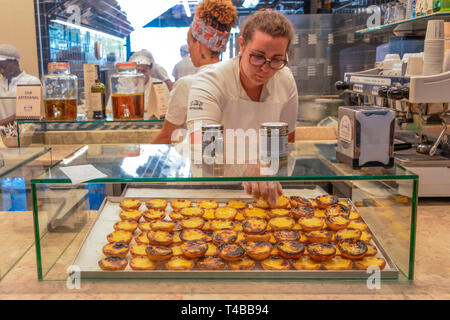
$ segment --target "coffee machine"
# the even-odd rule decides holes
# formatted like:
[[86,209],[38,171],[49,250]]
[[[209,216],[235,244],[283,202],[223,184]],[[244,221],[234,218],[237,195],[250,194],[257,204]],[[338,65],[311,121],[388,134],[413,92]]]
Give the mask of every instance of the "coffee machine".
[[395,162],[405,168],[419,175],[419,197],[450,197],[450,143],[449,139],[450,111],[449,107],[450,97],[450,72],[427,76],[394,76],[382,75],[382,69],[376,68],[356,73],[346,73],[343,81],[337,81],[336,89],[350,93],[357,106],[379,106],[395,110],[396,114],[395,147]]

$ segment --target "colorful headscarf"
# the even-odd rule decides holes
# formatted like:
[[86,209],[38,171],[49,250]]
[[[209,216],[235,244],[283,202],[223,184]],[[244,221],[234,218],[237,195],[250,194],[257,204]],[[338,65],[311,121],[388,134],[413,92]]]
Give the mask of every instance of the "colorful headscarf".
[[206,25],[206,23],[196,16],[193,21],[191,25],[191,32],[193,37],[198,41],[204,45],[209,49],[214,52],[223,52],[226,50],[226,46],[228,39],[230,36],[230,32],[224,31],[220,31],[210,26]]

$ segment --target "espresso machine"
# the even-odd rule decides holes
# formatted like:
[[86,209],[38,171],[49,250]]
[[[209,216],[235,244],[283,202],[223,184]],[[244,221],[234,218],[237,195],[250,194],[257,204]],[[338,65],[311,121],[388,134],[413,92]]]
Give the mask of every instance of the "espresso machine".
[[450,97],[450,72],[427,76],[394,76],[382,75],[380,67],[368,70],[355,73],[346,73],[343,81],[338,81],[335,86],[339,90],[349,92],[353,101],[359,106],[379,106],[395,110],[396,114],[395,139],[395,162],[405,168],[419,175],[419,197],[450,197],[450,144],[449,137],[450,111],[449,107]]

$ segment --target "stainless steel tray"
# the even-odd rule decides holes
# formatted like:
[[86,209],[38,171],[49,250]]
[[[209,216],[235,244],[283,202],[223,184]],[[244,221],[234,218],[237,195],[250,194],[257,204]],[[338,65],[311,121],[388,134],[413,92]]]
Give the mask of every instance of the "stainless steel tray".
[[[124,271],[104,271],[99,268],[98,263],[104,256],[102,252],[103,246],[107,244],[106,235],[113,231],[113,224],[119,220],[118,216],[120,209],[118,205],[125,197],[106,197],[95,220],[85,238],[73,263],[80,268],[81,279],[181,279],[281,279],[366,279],[371,275],[363,270],[349,270],[337,271],[321,270],[313,271],[305,270],[269,271],[264,270],[257,264],[256,270],[246,271],[233,271],[229,270],[211,271],[192,270],[188,271],[169,271],[160,266],[157,270],[149,271],[136,271],[131,269],[129,265]],[[397,279],[400,272],[371,230],[369,225],[369,232],[373,234],[372,242],[378,249],[378,255],[386,260],[386,268],[380,272],[381,279]],[[181,198],[190,200],[194,202],[205,199],[205,190],[195,190],[202,193],[203,197],[186,197],[186,191],[178,190],[176,195],[172,189],[170,197],[163,197],[169,201]],[[213,198],[208,190],[208,199],[214,199],[221,205],[230,199],[239,199],[239,197],[224,199]],[[147,194],[146,198],[134,197],[126,197],[143,201],[151,199]],[[167,195],[166,191],[159,189],[159,195],[163,194]],[[251,198],[240,198],[240,200],[251,202]],[[302,195],[294,190],[294,194]],[[243,192],[239,191],[241,197]]]

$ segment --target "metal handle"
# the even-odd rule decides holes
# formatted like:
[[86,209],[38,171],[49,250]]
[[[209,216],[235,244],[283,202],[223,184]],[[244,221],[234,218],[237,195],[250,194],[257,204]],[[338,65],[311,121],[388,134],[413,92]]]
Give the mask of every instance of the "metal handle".
[[443,137],[447,130],[447,125],[445,121],[442,121],[442,123],[444,127],[442,131],[437,140],[433,146],[430,150],[429,154],[430,156],[434,156],[436,153],[438,147]]

